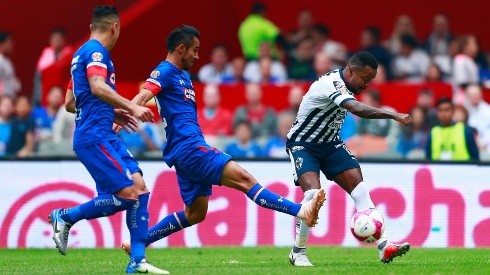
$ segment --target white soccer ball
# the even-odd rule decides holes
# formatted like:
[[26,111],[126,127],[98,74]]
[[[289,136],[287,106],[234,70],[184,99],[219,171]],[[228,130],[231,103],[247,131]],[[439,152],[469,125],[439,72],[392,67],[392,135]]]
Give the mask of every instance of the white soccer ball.
[[384,231],[384,220],[380,213],[375,209],[368,209],[361,211],[357,212],[352,216],[350,225],[353,236],[360,241],[368,243],[376,242],[380,238]]

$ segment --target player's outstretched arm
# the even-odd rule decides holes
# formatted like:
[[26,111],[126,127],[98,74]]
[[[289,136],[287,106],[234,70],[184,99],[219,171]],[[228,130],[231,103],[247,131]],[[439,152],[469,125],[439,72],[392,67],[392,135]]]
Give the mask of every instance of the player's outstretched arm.
[[154,97],[154,94],[150,91],[144,88],[140,90],[140,91],[132,100],[132,102],[138,105],[143,106],[151,99]]
[[130,112],[132,115],[143,122],[152,121],[154,116],[150,109],[136,104],[123,97],[118,94],[106,83],[104,78],[100,76],[94,75],[89,77],[89,82],[91,89],[93,95],[94,95],[103,101],[117,108],[120,108]]
[[409,114],[398,113],[386,110],[373,107],[363,103],[356,100],[349,100],[342,104],[341,106],[349,111],[354,114],[360,117],[370,119],[382,119],[386,118],[395,120],[405,125],[411,124],[412,120]]

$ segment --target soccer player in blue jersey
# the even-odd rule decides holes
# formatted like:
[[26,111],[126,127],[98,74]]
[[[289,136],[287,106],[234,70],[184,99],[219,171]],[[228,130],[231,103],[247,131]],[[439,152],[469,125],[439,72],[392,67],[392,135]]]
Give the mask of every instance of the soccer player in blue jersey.
[[148,206],[149,192],[145,185],[138,163],[121,143],[113,129],[113,122],[134,129],[136,121],[129,114],[143,121],[151,121],[153,115],[150,109],[136,104],[118,95],[115,90],[115,71],[109,52],[114,48],[120,32],[120,22],[116,8],[111,6],[97,6],[94,10],[90,27],[91,31],[90,39],[75,52],[71,66],[72,77],[68,92],[66,96],[65,106],[67,110],[76,114],[76,125],[73,144],[74,151],[95,181],[98,196],[90,201],[72,208],[53,210],[49,216],[49,220],[53,227],[53,238],[60,253],[66,255],[69,231],[75,223],[83,219],[93,219],[110,215],[126,209],[126,221],[131,237],[131,243],[134,248],[131,252],[130,261],[126,269],[126,273],[143,273],[168,274],[166,270],[161,270],[146,262],[145,258],[148,224]]
[[[132,101],[144,106],[154,96],[165,127],[167,141],[163,149],[164,160],[170,167],[174,166],[177,173],[181,196],[185,204],[185,209],[169,215],[149,229],[147,245],[185,228],[203,221],[207,213],[209,197],[212,190],[212,185],[222,185],[236,189],[244,193],[252,200],[260,206],[289,214],[299,218],[310,226],[314,226],[318,218],[318,212],[325,199],[324,190],[320,189],[314,195],[312,200],[303,205],[294,203],[262,187],[255,178],[242,168],[228,155],[206,144],[197,120],[195,93],[187,70],[198,60],[198,52],[200,44],[198,30],[191,26],[182,25],[173,30],[167,38],[167,46],[168,54],[165,61],[161,62],[150,75],[140,92]],[[122,246],[127,252],[131,250],[132,243],[125,241]]]
[[[310,86],[309,90],[302,99],[296,119],[289,132],[286,146],[293,166],[295,184],[301,187],[304,193],[303,203],[309,201],[321,186],[319,175],[320,171],[330,180],[334,181],[347,192],[353,198],[357,211],[376,208],[370,197],[368,185],[364,182],[359,164],[355,157],[349,152],[339,136],[339,132],[348,111],[362,118],[378,119],[387,118],[392,119],[406,125],[412,123],[409,114],[403,114],[372,107],[356,100],[353,94],[357,95],[367,88],[376,75],[378,63],[370,53],[363,51],[355,54],[350,58],[345,68],[332,71],[322,76]],[[289,255],[290,262],[295,266],[312,266],[306,254],[306,243],[310,230],[309,226],[301,221],[297,220],[296,225],[296,237],[295,244]],[[407,243],[395,244],[388,241],[385,232],[377,242],[380,260],[384,263],[389,263],[394,258],[407,252],[411,246]]]

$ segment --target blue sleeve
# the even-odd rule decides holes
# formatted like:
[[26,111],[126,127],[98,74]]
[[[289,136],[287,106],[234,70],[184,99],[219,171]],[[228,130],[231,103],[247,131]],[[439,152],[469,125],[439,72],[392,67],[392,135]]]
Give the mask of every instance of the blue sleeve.
[[425,149],[425,155],[426,159],[432,159],[431,154],[432,150],[431,145],[431,140],[432,138],[431,131],[428,136],[427,143]]
[[472,160],[479,160],[479,153],[474,136],[474,131],[469,127],[465,126],[465,136],[467,148]]

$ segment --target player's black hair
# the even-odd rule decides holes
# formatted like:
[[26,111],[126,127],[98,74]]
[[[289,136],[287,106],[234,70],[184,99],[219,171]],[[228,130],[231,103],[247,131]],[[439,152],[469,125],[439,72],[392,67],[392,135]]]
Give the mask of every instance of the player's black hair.
[[444,96],[440,98],[439,99],[436,104],[436,108],[438,108],[440,105],[445,104],[447,103],[451,105],[452,108],[454,105],[452,101],[452,100],[447,97]]
[[402,45],[405,45],[413,49],[418,47],[418,43],[414,36],[413,36],[409,34],[405,34],[400,36],[400,41]]
[[11,33],[10,33],[6,31],[1,31],[0,29],[0,43],[2,43],[9,39],[11,37]]
[[92,25],[91,29],[92,31],[96,30],[107,31],[110,26],[113,22],[113,20],[118,19],[119,17],[117,9],[115,6],[108,6],[104,5],[104,6],[100,5],[102,6],[96,6],[94,9],[92,17],[91,25]]
[[198,38],[200,37],[200,34],[198,30],[194,27],[187,25],[183,25],[176,28],[171,32],[166,41],[167,50],[171,53],[172,52],[181,44],[182,44],[187,48],[191,47],[194,39],[195,37]]
[[378,42],[380,40],[381,36],[381,31],[379,27],[375,26],[369,26],[364,30],[367,32],[371,35],[374,40]]
[[349,59],[348,64],[354,69],[360,69],[366,67],[364,66],[368,66],[373,69],[377,69],[378,67],[378,63],[374,56],[370,53],[366,51],[360,51],[356,53]]

